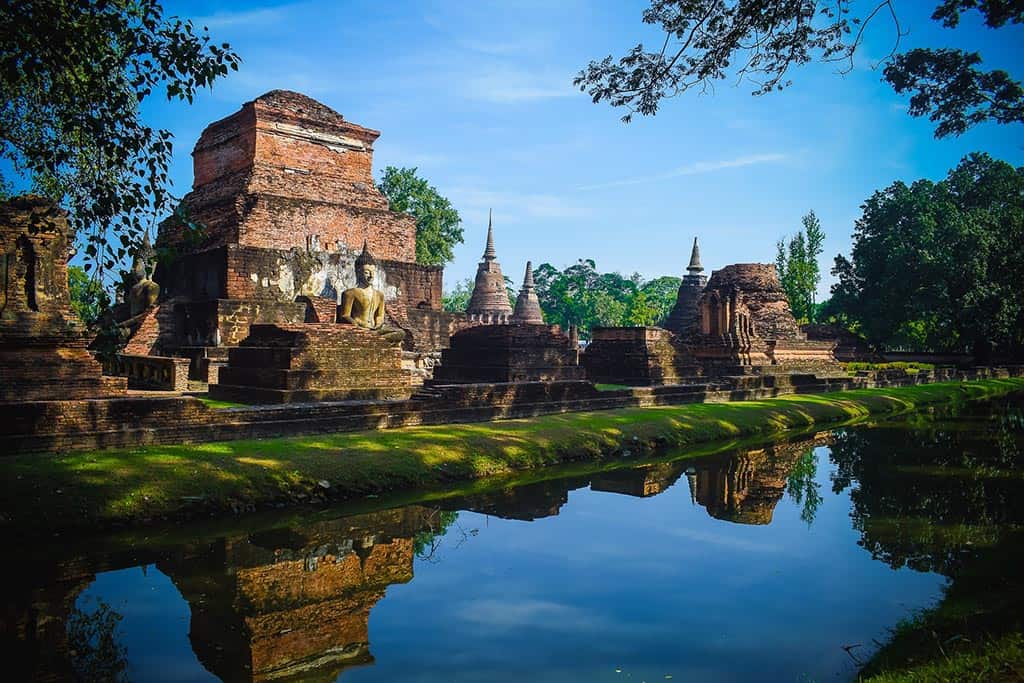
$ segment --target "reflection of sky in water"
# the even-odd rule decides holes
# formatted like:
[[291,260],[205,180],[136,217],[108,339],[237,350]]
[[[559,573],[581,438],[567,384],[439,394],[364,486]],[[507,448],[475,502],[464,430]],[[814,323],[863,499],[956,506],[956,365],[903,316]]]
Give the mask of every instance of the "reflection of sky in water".
[[[645,499],[581,489],[573,491],[558,515],[531,522],[510,521],[463,511],[430,561],[417,560],[412,582],[392,585],[370,613],[370,649],[376,664],[343,671],[340,680],[606,680],[610,681],[709,680],[820,680],[851,677],[856,669],[841,646],[860,643],[863,657],[902,618],[940,597],[941,576],[889,568],[856,545],[860,534],[851,528],[849,492],[831,493],[827,448],[819,448],[818,482],[824,499],[810,528],[800,517],[800,508],[785,496],[776,506],[770,526],[734,524],[712,518],[703,507],[692,503],[686,476],[662,494]],[[101,574],[78,602],[101,596],[125,617],[118,628],[128,652],[131,680],[210,680],[189,646],[189,608],[168,578],[151,566],[145,576],[139,568]]]
[[139,567],[100,574],[78,599],[78,607],[90,612],[96,605],[94,598],[99,597],[124,617],[117,628],[120,643],[126,648],[128,664],[127,676],[130,681],[207,681],[217,679],[205,670],[192,651],[188,636],[189,630],[190,608],[168,577],[152,566],[146,566],[145,571]]

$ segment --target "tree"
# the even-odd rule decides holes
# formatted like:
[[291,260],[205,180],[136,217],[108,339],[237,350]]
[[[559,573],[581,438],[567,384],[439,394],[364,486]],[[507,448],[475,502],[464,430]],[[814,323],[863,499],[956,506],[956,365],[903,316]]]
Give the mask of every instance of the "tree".
[[803,229],[787,242],[781,238],[777,244],[776,265],[780,281],[794,315],[799,320],[809,322],[817,321],[816,291],[821,279],[817,257],[823,252],[824,234],[815,213],[811,211],[802,218]]
[[662,276],[644,283],[640,290],[645,296],[648,302],[656,311],[652,324],[657,324],[668,316],[675,304],[681,282],[680,278],[672,276]]
[[41,193],[64,205],[84,247],[88,268],[109,269],[140,245],[146,222],[170,210],[174,202],[168,188],[167,171],[172,151],[171,132],[148,127],[140,118],[140,104],[157,90],[170,99],[192,101],[197,91],[238,66],[240,60],[227,44],[213,44],[205,28],[197,32],[191,21],[165,16],[156,0],[13,0],[0,4],[0,146],[0,157],[11,161],[16,173]]
[[627,278],[618,273],[600,273],[592,259],[581,259],[561,272],[546,262],[533,271],[538,297],[548,322],[566,327],[575,325],[583,337],[588,337],[594,326],[640,326],[655,325],[667,315],[674,303],[680,282],[679,278],[661,277],[646,283],[638,272]]
[[72,308],[80,319],[90,328],[95,326],[103,313],[110,308],[111,302],[110,296],[103,286],[102,282],[95,276],[91,277],[81,266],[68,266],[68,283]]
[[444,293],[442,297],[442,306],[443,310],[451,312],[465,312],[468,306],[474,286],[473,280],[467,278],[456,283],[454,288],[448,292]]
[[392,211],[409,214],[416,219],[416,258],[418,263],[429,265],[442,265],[453,260],[453,247],[463,242],[463,232],[459,215],[448,199],[440,195],[437,190],[424,179],[417,176],[417,168],[399,168],[388,166],[384,170],[378,187],[388,200]]
[[851,257],[837,256],[833,273],[839,280],[833,287],[830,308],[855,322],[861,332],[874,344],[909,347],[919,350],[972,352],[982,361],[995,352],[1012,354],[1024,351],[1024,301],[1020,295],[1020,283],[1024,281],[1024,265],[1018,255],[1024,239],[1024,170],[976,152],[966,157],[939,183],[921,179],[908,186],[901,181],[873,194],[862,207],[864,215],[856,222]]
[[[905,35],[893,0],[868,4],[862,16],[851,16],[851,1],[821,2],[814,0],[652,0],[642,16],[643,23],[660,26],[665,35],[659,51],[647,51],[641,42],[617,60],[610,56],[591,63],[575,77],[574,84],[589,94],[595,103],[604,101],[627,110],[622,120],[629,122],[634,114],[655,115],[662,100],[696,88],[705,93],[718,81],[729,77],[754,83],[754,96],[781,90],[792,83],[786,78],[790,69],[815,61],[844,63],[843,72],[851,71],[866,25],[880,16],[888,16],[896,29],[895,45],[884,61],[883,78],[900,94],[910,94],[909,114],[927,117],[936,124],[935,137],[961,134],[971,126],[987,120],[1003,123],[1024,122],[1024,89],[1003,70],[982,71],[980,54],[961,50],[920,48],[898,55],[900,37]],[[1024,22],[1024,3],[1019,0],[941,0],[931,18],[949,29],[958,27],[962,12],[978,11],[991,29]]]

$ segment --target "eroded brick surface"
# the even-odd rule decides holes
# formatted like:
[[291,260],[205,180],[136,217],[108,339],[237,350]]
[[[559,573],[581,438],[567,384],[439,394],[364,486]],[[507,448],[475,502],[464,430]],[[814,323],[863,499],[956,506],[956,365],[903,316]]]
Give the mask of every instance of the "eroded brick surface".
[[90,337],[71,308],[67,277],[67,263],[70,233],[66,214],[41,197],[27,196],[9,200],[0,204],[0,402],[102,396],[125,392],[125,381],[101,377],[101,366],[86,349]]

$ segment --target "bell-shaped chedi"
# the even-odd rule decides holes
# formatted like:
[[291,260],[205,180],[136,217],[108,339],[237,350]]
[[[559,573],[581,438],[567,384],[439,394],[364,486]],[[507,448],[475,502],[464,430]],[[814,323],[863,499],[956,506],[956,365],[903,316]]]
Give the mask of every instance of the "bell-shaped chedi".
[[474,288],[466,312],[469,320],[487,324],[507,324],[513,312],[508,296],[502,271],[496,257],[496,251],[494,246],[492,217],[489,215],[486,247],[476,275]]
[[71,233],[66,214],[43,197],[23,196],[0,203],[0,401],[64,400],[108,396],[125,393],[126,381],[122,378],[101,377],[101,366],[85,348],[91,337],[72,309],[68,284],[67,263]]
[[532,263],[527,261],[522,288],[520,289],[512,319],[512,323],[525,324],[544,324],[543,313],[536,292],[532,268]]
[[695,236],[687,270],[687,274],[683,276],[677,295],[676,302],[672,310],[661,326],[682,336],[687,337],[699,332],[699,303],[700,297],[707,282],[707,278],[702,273],[704,269],[700,261],[700,255],[698,241]]

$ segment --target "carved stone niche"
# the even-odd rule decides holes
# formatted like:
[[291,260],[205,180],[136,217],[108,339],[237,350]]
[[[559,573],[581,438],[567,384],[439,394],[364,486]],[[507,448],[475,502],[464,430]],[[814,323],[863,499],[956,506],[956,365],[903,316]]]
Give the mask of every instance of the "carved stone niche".
[[123,393],[125,386],[124,378],[102,378],[100,365],[85,348],[90,338],[84,326],[72,310],[67,280],[67,263],[70,232],[66,214],[45,198],[28,195],[0,203],[0,401],[87,398]]

